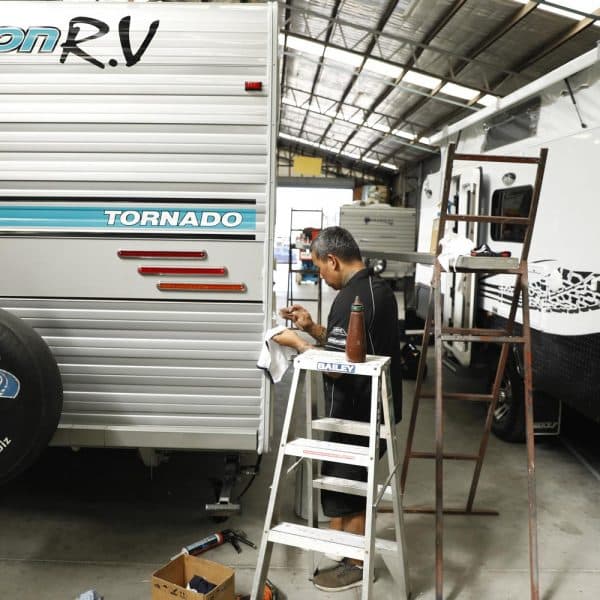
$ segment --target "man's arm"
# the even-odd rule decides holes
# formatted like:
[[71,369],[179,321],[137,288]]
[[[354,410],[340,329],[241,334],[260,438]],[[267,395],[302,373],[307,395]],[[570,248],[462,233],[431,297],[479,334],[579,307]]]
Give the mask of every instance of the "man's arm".
[[293,331],[289,329],[285,329],[285,330],[271,338],[280,345],[289,347],[294,349],[301,353],[313,347],[313,346],[304,340]]

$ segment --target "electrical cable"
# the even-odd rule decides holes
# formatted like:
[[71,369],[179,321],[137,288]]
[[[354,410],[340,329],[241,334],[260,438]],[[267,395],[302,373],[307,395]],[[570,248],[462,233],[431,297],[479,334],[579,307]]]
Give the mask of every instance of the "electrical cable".
[[242,491],[238,496],[234,502],[238,503],[239,501],[248,490],[255,479],[257,474],[258,474],[263,455],[259,454],[256,462],[253,469],[253,473],[249,481],[245,487]]

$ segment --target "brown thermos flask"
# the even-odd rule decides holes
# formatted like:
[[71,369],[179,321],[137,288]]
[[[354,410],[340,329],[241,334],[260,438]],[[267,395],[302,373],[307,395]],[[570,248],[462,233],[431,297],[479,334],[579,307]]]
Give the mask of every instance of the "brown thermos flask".
[[346,356],[348,361],[358,363],[366,361],[366,336],[364,314],[364,306],[358,296],[357,296],[351,306],[350,316],[346,341]]

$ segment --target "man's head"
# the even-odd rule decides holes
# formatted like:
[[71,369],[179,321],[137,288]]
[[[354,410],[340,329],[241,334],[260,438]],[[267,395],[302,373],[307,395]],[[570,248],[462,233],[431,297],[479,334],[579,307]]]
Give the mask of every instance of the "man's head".
[[311,253],[313,262],[320,270],[320,276],[328,285],[337,290],[341,289],[353,274],[364,267],[357,243],[348,231],[340,227],[328,227],[321,231],[311,244]]

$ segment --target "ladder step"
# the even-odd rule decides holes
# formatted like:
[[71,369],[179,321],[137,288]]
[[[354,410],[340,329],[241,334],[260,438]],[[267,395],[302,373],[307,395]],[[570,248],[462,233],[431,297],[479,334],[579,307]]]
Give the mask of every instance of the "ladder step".
[[302,438],[299,438],[286,444],[285,449],[285,454],[299,457],[326,461],[345,464],[352,464],[367,467],[369,464],[369,448],[362,446]]
[[524,343],[525,339],[523,336],[510,335],[504,330],[496,329],[458,328],[444,327],[442,329],[441,339],[445,341],[486,341],[516,343]]
[[[320,418],[312,421],[312,428],[316,430],[337,432],[368,437],[370,425],[368,422],[364,422],[334,418]],[[384,438],[387,437],[387,429],[385,425],[380,425],[380,438]]]
[[[313,487],[336,492],[344,493],[366,497],[367,495],[367,484],[366,482],[327,476],[313,480]],[[393,499],[391,486],[387,486],[381,500],[390,501]],[[376,497],[380,494],[383,486],[380,483],[377,488]]]
[[[443,399],[457,400],[478,401],[485,401],[490,402],[493,398],[492,394],[473,393],[443,392],[442,395]],[[422,393],[421,398],[431,399],[436,397],[434,393],[429,392],[427,393]]]
[[[466,454],[456,453],[444,453],[443,456],[444,459],[457,460],[475,460],[475,461],[479,459],[479,455]],[[436,459],[436,453],[432,452],[413,452],[409,455],[413,458],[430,459]]]
[[[272,528],[268,533],[268,541],[271,542],[323,553],[336,554],[359,560],[363,560],[365,556],[365,540],[364,536],[328,529],[319,529],[286,522],[282,522]],[[396,542],[377,538],[375,544],[377,552],[395,552],[397,548]]]

